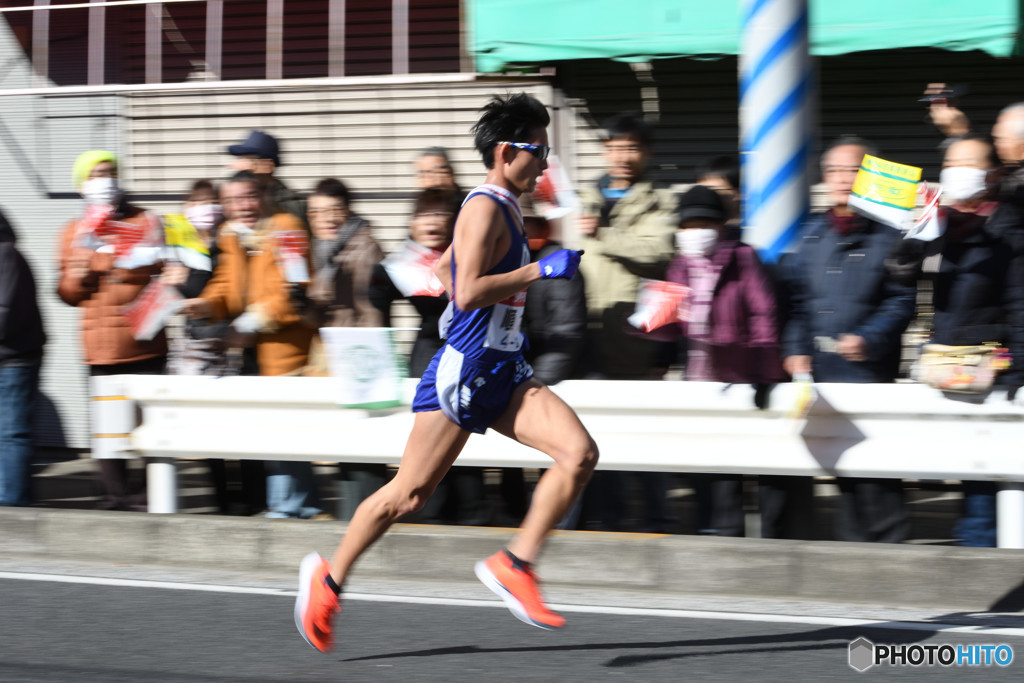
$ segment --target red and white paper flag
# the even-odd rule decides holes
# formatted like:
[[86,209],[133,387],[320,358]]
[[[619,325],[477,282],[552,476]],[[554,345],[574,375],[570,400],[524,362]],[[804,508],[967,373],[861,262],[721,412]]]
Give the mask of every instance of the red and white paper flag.
[[441,252],[423,246],[410,239],[397,250],[388,255],[381,263],[396,287],[405,297],[418,296],[438,297],[445,292],[444,286],[433,271],[441,256]]
[[285,280],[291,283],[310,283],[310,277],[307,256],[309,252],[309,242],[308,235],[303,231],[297,230],[289,231],[274,231],[273,236],[277,245],[278,252],[283,268]]
[[533,201],[542,205],[544,219],[551,220],[561,218],[579,208],[581,203],[564,168],[556,155],[548,155],[548,167],[541,176],[531,197]]
[[154,279],[141,291],[134,301],[122,308],[122,313],[127,318],[135,339],[144,341],[153,339],[165,326],[167,318],[176,311],[183,298],[176,288],[165,283],[158,279]]
[[646,333],[669,324],[689,320],[691,291],[690,287],[681,284],[657,280],[641,279],[635,312],[626,320],[634,327]]
[[942,193],[942,185],[931,185],[922,181],[918,187],[918,194],[923,198],[924,207],[919,218],[906,232],[903,239],[916,239],[922,241],[931,241],[944,234],[946,222],[946,211],[939,205]]
[[113,208],[105,205],[87,205],[84,216],[78,223],[76,242],[77,246],[115,255],[114,265],[119,268],[132,269],[151,265],[162,259],[164,247],[162,229],[158,221],[141,224],[112,220]]

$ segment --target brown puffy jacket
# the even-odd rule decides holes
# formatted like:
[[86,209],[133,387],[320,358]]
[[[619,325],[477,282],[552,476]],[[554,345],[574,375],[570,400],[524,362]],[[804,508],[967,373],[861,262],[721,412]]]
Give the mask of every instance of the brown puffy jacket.
[[[134,339],[127,319],[122,312],[123,307],[135,300],[144,287],[162,270],[162,263],[128,270],[114,266],[115,254],[97,252],[77,245],[79,220],[73,220],[65,227],[60,244],[60,271],[57,292],[63,302],[83,309],[82,322],[82,340],[87,364],[103,366],[141,361],[167,355],[166,337],[162,331],[153,340],[141,341]],[[147,225],[151,231],[162,231],[161,223],[155,215],[137,207],[127,206],[122,221],[139,225]],[[88,258],[89,273],[77,277],[71,263],[85,254]]]
[[304,230],[300,221],[292,215],[281,213],[261,222],[256,234],[245,239],[250,248],[245,247],[230,222],[220,228],[217,245],[220,252],[213,276],[200,296],[212,305],[214,317],[219,319],[236,317],[248,311],[260,317],[262,324],[256,339],[257,359],[261,375],[272,376],[292,374],[302,369],[307,361],[314,330],[305,324],[291,297],[291,285],[285,281],[279,260],[274,235],[276,231]]

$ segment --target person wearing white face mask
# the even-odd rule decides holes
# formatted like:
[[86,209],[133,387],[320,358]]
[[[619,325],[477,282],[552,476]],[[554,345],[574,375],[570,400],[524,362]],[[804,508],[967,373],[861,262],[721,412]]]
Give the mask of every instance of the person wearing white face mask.
[[[233,376],[238,374],[257,375],[258,369],[253,349],[231,350],[226,341],[230,321],[203,321],[182,316],[172,316],[169,322],[169,335],[168,373],[178,375]],[[183,210],[184,216],[197,232],[210,253],[210,269],[192,268],[179,262],[169,263],[161,274],[164,282],[176,287],[185,299],[198,298],[212,276],[220,255],[215,241],[224,218],[217,188],[212,181],[205,179],[195,182],[188,193]],[[220,514],[251,515],[265,507],[265,474],[263,461],[249,460],[235,462],[218,459],[207,459]]]
[[[953,143],[947,149],[940,178],[944,194],[953,201],[946,211],[946,228],[943,235],[920,246],[922,252],[914,271],[903,276],[910,281],[922,277],[932,281],[933,307],[931,343],[952,346],[974,346],[994,342],[1009,349],[1012,365],[995,378],[996,391],[1005,390],[1011,399],[1024,382],[1024,257],[1014,250],[1007,235],[993,225],[1001,168],[992,142],[982,136],[968,135]],[[963,482],[963,514],[953,528],[960,545],[994,547],[996,543],[995,484],[991,482]]]
[[[155,215],[127,202],[117,182],[117,157],[108,151],[92,150],[80,155],[73,166],[72,177],[74,186],[85,200],[83,216],[66,224],[60,244],[60,269],[57,291],[64,303],[83,309],[81,339],[86,363],[92,376],[120,374],[162,374],[166,363],[167,347],[165,335],[161,332],[149,340],[136,340],[122,312],[162,270],[162,263],[158,260],[139,258],[126,265],[113,242],[132,232],[144,244],[161,244],[163,226]],[[98,459],[100,476],[105,494],[99,506],[105,509],[145,509],[145,492],[141,482],[129,480],[126,459]],[[109,230],[115,223],[118,230]]]
[[[754,249],[734,239],[725,239],[728,215],[719,192],[697,184],[680,198],[678,231],[674,234],[679,252],[669,267],[667,279],[691,288],[689,320],[678,325],[678,332],[686,343],[685,377],[686,381],[707,381],[766,385],[783,381],[774,288]],[[730,536],[744,536],[744,516],[742,504],[742,476],[702,475],[694,478],[698,502],[698,529],[700,533]]]
[[[223,213],[219,204],[216,188],[210,180],[199,180],[194,183],[186,199],[183,213],[210,252],[210,269],[194,268],[177,261],[169,262],[165,267],[161,277],[166,284],[176,287],[185,300],[198,297],[212,276],[217,260],[217,251],[215,247],[216,231],[223,219]],[[213,326],[188,319],[175,318],[175,322],[183,322],[176,334],[172,334],[169,343],[168,369],[171,374],[196,375],[216,375],[235,374],[238,368],[229,368],[227,349],[223,338],[227,325]]]

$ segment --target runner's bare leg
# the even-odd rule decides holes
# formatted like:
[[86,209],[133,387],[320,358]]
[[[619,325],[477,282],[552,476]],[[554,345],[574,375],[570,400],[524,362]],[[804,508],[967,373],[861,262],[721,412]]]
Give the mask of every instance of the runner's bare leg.
[[554,461],[554,465],[543,474],[535,489],[529,509],[516,536],[508,546],[509,552],[527,562],[535,562],[546,536],[562,517],[590,478],[598,458],[598,448],[574,411],[547,387],[535,380],[531,380],[518,387],[507,410],[492,427],[497,431],[524,444],[548,454]]
[[353,563],[400,518],[417,510],[424,504],[462,450],[470,434],[451,421],[441,411],[417,412],[398,471],[393,479],[359,505],[331,562],[331,575],[338,586],[342,585]]

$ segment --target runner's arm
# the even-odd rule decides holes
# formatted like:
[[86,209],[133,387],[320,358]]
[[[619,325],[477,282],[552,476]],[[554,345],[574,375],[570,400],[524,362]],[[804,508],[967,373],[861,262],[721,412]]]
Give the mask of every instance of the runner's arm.
[[434,269],[435,274],[438,278],[445,289],[447,295],[451,298],[452,294],[452,283],[451,264],[453,245],[451,243],[443,253]]
[[495,202],[484,197],[470,199],[459,213],[453,245],[455,250],[457,274],[454,299],[461,310],[467,311],[485,307],[503,300],[541,279],[541,272],[537,263],[531,263],[510,272],[488,275],[484,274],[496,265],[505,254],[497,250],[500,245],[506,245],[509,241],[501,239],[508,231],[504,216]]

